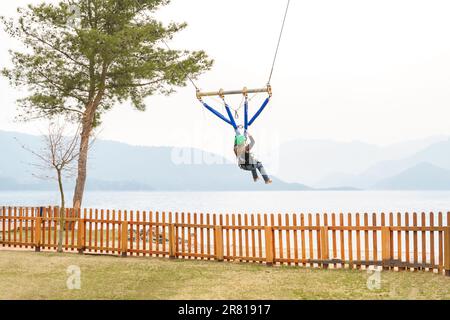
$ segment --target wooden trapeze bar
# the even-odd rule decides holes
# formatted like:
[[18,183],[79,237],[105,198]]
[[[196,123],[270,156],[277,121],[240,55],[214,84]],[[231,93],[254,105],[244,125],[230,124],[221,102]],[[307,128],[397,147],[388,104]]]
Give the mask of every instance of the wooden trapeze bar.
[[268,86],[264,88],[254,89],[249,89],[245,87],[241,90],[237,90],[225,91],[222,88],[218,91],[209,92],[205,92],[197,91],[197,98],[200,99],[203,97],[218,96],[223,98],[224,97],[228,95],[239,95],[241,94],[247,96],[248,94],[257,93],[268,93],[271,97],[272,93],[272,88],[269,84]]

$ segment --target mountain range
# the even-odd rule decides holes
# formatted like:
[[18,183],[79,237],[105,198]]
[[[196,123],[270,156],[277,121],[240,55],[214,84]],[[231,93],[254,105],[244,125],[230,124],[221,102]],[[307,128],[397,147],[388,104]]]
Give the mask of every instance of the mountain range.
[[[275,174],[273,185],[267,186],[262,183],[254,183],[249,172],[240,171],[235,164],[218,155],[191,148],[153,147],[134,146],[118,142],[99,140],[92,147],[89,160],[87,189],[94,190],[220,191],[251,190],[358,190],[362,189],[377,190],[450,190],[450,138],[443,136],[437,136],[424,139],[399,143],[388,146],[379,146],[361,142],[340,142],[324,140],[298,140],[281,144],[279,151],[279,170]],[[31,190],[54,189],[54,182],[38,180],[32,176],[34,168],[29,164],[36,161],[30,153],[21,148],[21,144],[36,150],[41,146],[41,137],[12,132],[0,131],[0,145],[3,151],[0,157],[0,190]],[[67,187],[73,187],[73,181],[67,181]]]
[[450,190],[450,170],[445,170],[426,162],[423,162],[408,169],[392,177],[384,179],[376,183],[373,188],[382,190],[386,189],[395,190],[414,190],[418,189],[423,190]]
[[[446,180],[450,172],[450,138],[442,136],[438,136],[422,140],[405,142],[383,147],[359,142],[352,142],[348,143],[327,141],[293,141],[281,147],[281,158],[297,159],[294,166],[291,162],[283,162],[279,176],[283,179],[294,182],[300,180],[316,188],[330,188],[349,187],[359,189],[378,189],[435,190],[450,189]],[[294,168],[298,168],[295,172]]]
[[[181,149],[166,147],[149,147],[133,146],[117,142],[97,140],[90,151],[87,186],[87,190],[134,190],[188,191],[275,190],[310,190],[307,186],[297,183],[287,183],[275,177],[272,185],[267,186],[261,181],[254,183],[250,172],[245,172],[239,169],[236,164],[232,163],[217,155],[190,148]],[[54,181],[44,181],[34,178],[33,173],[34,168],[31,164],[37,162],[32,154],[22,148],[22,144],[33,150],[38,150],[43,146],[41,137],[12,132],[0,131],[0,145],[4,153],[0,158],[0,190],[31,190],[54,189]],[[68,188],[73,187],[73,180],[65,182]],[[206,161],[195,161],[199,156]]]

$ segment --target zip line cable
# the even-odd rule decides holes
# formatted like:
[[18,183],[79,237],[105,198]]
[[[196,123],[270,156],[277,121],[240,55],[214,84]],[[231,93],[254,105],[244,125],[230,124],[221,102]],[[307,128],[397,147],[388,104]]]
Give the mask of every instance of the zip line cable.
[[[184,73],[187,78],[198,92],[199,88],[196,84],[193,79],[186,70],[181,64],[178,64],[177,67]],[[143,6],[137,1],[139,0],[135,0],[136,3],[141,10],[144,15],[147,19],[151,20],[151,19],[143,8]],[[161,39],[162,42],[166,47],[169,51],[173,51],[163,37]]]
[[288,0],[285,12],[283,21],[282,26],[278,40],[278,44],[277,45],[273,62],[269,78],[268,83],[269,85],[271,82],[271,81],[276,63],[280,46],[284,30],[286,21],[290,6],[290,0]]
[[[198,92],[199,88],[194,81],[189,75],[189,74],[181,64],[178,64],[178,66],[182,72],[183,72],[194,87]],[[170,47],[164,39],[161,39],[161,40],[165,46],[166,46],[169,51],[172,51]]]
[[[291,0],[287,0],[287,4],[285,12],[279,37],[272,65],[271,70],[269,77],[268,84],[270,84],[275,68],[282,39],[288,14],[289,12]],[[178,68],[183,72],[196,90],[199,91],[199,88],[193,79],[186,70],[181,64],[177,64]],[[149,17],[143,8],[143,6],[137,1],[139,0],[135,0],[136,3],[143,13],[146,18],[149,19]],[[162,43],[164,44],[169,51],[173,51],[165,40],[164,38],[161,38]]]

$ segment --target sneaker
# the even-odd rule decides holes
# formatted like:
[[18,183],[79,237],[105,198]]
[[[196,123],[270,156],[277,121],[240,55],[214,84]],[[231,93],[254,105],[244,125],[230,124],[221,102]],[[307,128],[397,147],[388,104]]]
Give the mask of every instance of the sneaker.
[[268,186],[268,184],[272,184],[273,180],[272,182],[272,179],[269,179],[265,182]]
[[259,177],[255,177],[257,178],[254,178],[254,181],[255,183],[259,181]]

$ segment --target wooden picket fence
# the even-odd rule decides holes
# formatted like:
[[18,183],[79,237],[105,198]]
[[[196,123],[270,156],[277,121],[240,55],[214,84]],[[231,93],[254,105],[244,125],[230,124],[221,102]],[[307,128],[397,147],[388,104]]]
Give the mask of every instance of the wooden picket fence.
[[[86,209],[78,211],[67,209],[65,213],[65,223],[63,247],[65,251],[126,256],[146,256],[225,261],[253,262],[269,265],[288,265],[329,268],[365,268],[376,266],[394,270],[421,270],[443,273],[450,277],[450,213],[435,213],[327,214],[218,214],[176,213]],[[42,250],[56,250],[58,241],[59,208],[20,208],[2,207],[0,211],[0,247]]]

